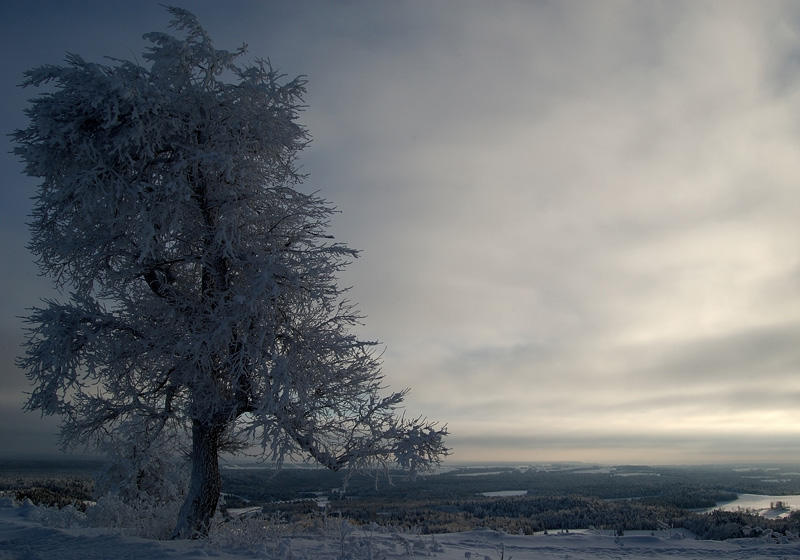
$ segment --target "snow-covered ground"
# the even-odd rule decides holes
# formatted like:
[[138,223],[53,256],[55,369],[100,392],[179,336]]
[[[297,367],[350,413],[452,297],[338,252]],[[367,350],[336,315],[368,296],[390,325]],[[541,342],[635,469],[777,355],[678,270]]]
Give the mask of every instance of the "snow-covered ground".
[[481,529],[463,533],[439,535],[414,535],[371,531],[343,525],[336,529],[336,520],[323,530],[273,536],[256,545],[233,544],[235,540],[187,541],[157,541],[128,536],[114,530],[45,527],[42,522],[42,510],[30,504],[19,505],[8,499],[0,499],[0,560],[184,559],[212,558],[225,559],[292,559],[299,560],[407,558],[435,557],[444,560],[476,559],[509,560],[591,559],[595,560],[657,558],[676,560],[690,560],[710,558],[752,560],[800,558],[800,543],[773,538],[741,539],[721,542],[696,540],[668,532],[632,532],[620,538],[588,531],[532,536],[511,535]]

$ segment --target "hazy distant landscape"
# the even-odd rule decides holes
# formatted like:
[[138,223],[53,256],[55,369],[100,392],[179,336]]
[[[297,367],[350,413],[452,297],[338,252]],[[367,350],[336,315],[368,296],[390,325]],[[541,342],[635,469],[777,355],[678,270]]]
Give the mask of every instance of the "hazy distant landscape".
[[780,558],[800,552],[800,468],[795,465],[727,465],[681,466],[606,465],[586,463],[450,464],[435,474],[410,480],[395,472],[391,477],[354,474],[345,485],[344,475],[306,465],[286,467],[279,471],[252,463],[228,463],[223,470],[224,507],[207,539],[199,541],[173,541],[139,537],[137,525],[96,525],[98,518],[93,499],[94,475],[104,464],[90,460],[4,460],[0,461],[0,557],[79,559],[95,553],[105,558],[192,558],[209,554],[227,558],[364,559],[436,556],[443,560],[467,558],[572,559],[669,558],[676,560],[714,556],[754,560]]
[[[577,463],[450,465],[433,475],[408,479],[401,473],[354,474],[346,480],[345,474],[307,466],[289,466],[279,470],[259,464],[230,463],[222,470],[226,513],[234,516],[246,511],[294,524],[318,515],[339,515],[358,525],[391,525],[428,534],[459,532],[485,527],[514,534],[532,534],[548,531],[592,529],[615,532],[685,528],[701,538],[721,539],[743,537],[749,526],[800,533],[800,484],[800,467],[792,465],[617,466]],[[0,481],[3,493],[22,502],[26,497],[40,505],[60,507],[71,504],[83,510],[92,498],[93,477],[103,464],[96,461],[45,461],[1,460]]]
[[[791,516],[791,508],[800,508],[800,501],[793,502],[785,496],[800,494],[800,470],[792,466],[701,466],[673,467],[611,466],[574,463],[452,466],[440,474],[406,481],[399,474],[393,484],[362,475],[351,478],[343,497],[338,493],[343,476],[318,470],[288,469],[276,474],[270,471],[225,469],[224,488],[229,506],[261,505],[264,512],[287,516],[295,521],[318,510],[320,500],[327,500],[327,508],[359,523],[396,524],[407,528],[418,527],[425,533],[453,532],[485,527],[516,534],[530,534],[550,530],[604,529],[620,532],[628,530],[654,530],[665,527],[687,527],[704,538],[728,538],[742,534],[727,535],[714,529],[727,517],[718,513],[716,517],[704,514],[722,505],[734,513],[766,515],[763,522],[755,523],[775,529],[800,531],[800,516]],[[740,495],[763,495],[763,500],[741,508],[735,505]],[[770,502],[780,501],[788,505],[787,509],[767,511]],[[739,519],[744,527],[753,521]]]

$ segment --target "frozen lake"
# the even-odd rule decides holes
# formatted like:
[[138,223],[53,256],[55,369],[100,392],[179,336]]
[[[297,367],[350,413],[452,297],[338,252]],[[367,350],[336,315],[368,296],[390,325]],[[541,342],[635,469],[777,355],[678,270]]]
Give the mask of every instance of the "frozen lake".
[[488,497],[502,497],[519,496],[523,496],[528,494],[528,490],[509,490],[507,491],[484,492],[480,494]]
[[[706,511],[718,510],[729,511],[746,510],[750,510],[766,517],[775,518],[785,517],[792,511],[800,509],[800,495],[772,495],[740,494],[738,499],[731,502],[726,502]],[[770,509],[780,501],[785,507],[781,509]]]

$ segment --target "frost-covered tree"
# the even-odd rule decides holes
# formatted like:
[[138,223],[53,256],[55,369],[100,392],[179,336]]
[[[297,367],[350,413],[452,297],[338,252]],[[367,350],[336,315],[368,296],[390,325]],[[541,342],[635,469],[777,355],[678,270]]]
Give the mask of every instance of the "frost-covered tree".
[[178,443],[185,437],[192,465],[190,487],[176,524],[175,537],[203,535],[217,506],[220,488],[219,454],[255,444],[263,458],[276,461],[301,456],[333,469],[395,464],[413,471],[436,464],[448,452],[443,443],[446,429],[424,419],[407,419],[399,409],[406,391],[382,396],[382,373],[374,342],[364,341],[350,332],[362,318],[337,285],[337,275],[358,252],[332,240],[327,231],[333,208],[317,195],[300,193],[297,157],[310,138],[298,120],[305,80],[285,80],[265,60],[239,64],[244,47],[234,52],[216,49],[194,15],[182,9],[168,8],[181,37],[151,32],[144,65],[116,59],[103,66],[70,54],[64,66],[45,66],[26,72],[25,86],[48,86],[48,90],[30,102],[28,128],[13,133],[28,175],[41,179],[32,214],[30,247],[44,273],[53,278],[63,296],[31,310],[26,353],[19,361],[34,385],[26,409],[62,416],[62,443],[101,444],[108,439]]

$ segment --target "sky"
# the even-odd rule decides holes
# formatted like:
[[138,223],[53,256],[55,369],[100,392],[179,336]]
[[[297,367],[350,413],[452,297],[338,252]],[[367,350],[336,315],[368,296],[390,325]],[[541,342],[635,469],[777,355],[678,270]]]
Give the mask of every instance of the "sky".
[[[307,75],[308,89],[301,118],[314,140],[301,156],[307,193],[316,191],[338,208],[330,233],[362,253],[340,280],[366,317],[359,333],[384,344],[384,374],[391,389],[410,388],[406,410],[448,424],[453,461],[571,461],[660,464],[800,461],[800,4],[789,1],[476,1],[185,1],[221,48],[232,50],[247,42],[249,60],[266,57],[287,76]],[[101,63],[104,56],[142,61],[144,32],[166,31],[169,18],[160,1],[0,1],[0,97],[0,128],[6,134],[27,125],[23,109],[38,92],[17,87],[26,69],[61,62],[69,51]],[[0,454],[56,453],[56,420],[21,411],[30,384],[14,362],[23,339],[21,315],[53,291],[27,251],[27,219],[38,182],[23,175],[9,136],[0,152]]]

